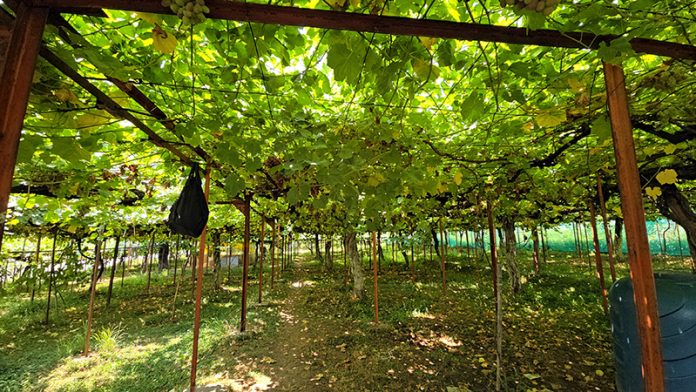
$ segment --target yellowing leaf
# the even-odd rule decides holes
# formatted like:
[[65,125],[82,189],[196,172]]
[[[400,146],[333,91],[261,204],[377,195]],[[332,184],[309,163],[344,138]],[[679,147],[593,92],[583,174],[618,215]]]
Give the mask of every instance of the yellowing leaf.
[[61,88],[55,91],[54,90],[54,95],[58,101],[63,102],[68,102],[74,104],[79,104],[80,102],[76,95],[70,90],[66,88]]
[[455,0],[445,0],[445,6],[449,14],[453,17],[455,21],[460,22],[461,20],[461,16],[459,12],[456,7],[457,5],[457,1]]
[[112,118],[107,112],[101,110],[96,112],[87,112],[77,118],[77,127],[81,129],[85,129],[99,126],[107,124]]
[[659,187],[647,187],[645,190],[647,195],[653,199],[657,199],[662,193],[661,188]]
[[370,186],[375,187],[384,182],[385,178],[381,173],[375,173],[368,178],[367,185]]
[[663,150],[665,154],[670,155],[674,153],[677,147],[677,146],[673,144],[670,144],[663,147]]
[[570,87],[573,91],[577,93],[582,92],[585,88],[585,84],[580,81],[574,78],[570,78],[567,82]]
[[539,113],[535,118],[536,123],[541,127],[554,127],[566,121],[566,114],[564,110],[546,110]]
[[158,24],[162,21],[159,15],[149,13],[141,12],[135,12],[136,16],[141,19],[151,24]]
[[604,373],[601,369],[597,369],[595,372],[596,375],[601,377],[602,375],[603,377]]
[[619,218],[623,218],[623,216],[622,211],[620,207],[615,207],[613,210],[617,217],[618,216]]
[[668,184],[672,184],[676,183],[677,178],[677,174],[675,170],[671,169],[666,169],[668,170],[664,170],[657,174],[656,178],[658,182],[662,185]]
[[355,8],[359,7],[361,2],[360,0],[350,0],[350,5]]
[[172,54],[177,46],[177,41],[176,37],[172,34],[168,33],[157,26],[153,30],[153,45],[156,50],[164,54]]
[[457,171],[454,176],[453,180],[454,182],[457,186],[461,185],[463,177],[462,173],[458,171]]
[[437,39],[433,37],[419,37],[419,40],[423,46],[429,50],[430,50],[435,43],[436,43]]
[[439,75],[439,69],[434,65],[429,62],[422,59],[416,59],[413,63],[413,69],[415,73],[418,77],[423,80],[429,79],[431,80],[437,78]]
[[443,183],[439,183],[436,190],[437,190],[437,193],[443,193],[448,190],[448,188],[447,184]]

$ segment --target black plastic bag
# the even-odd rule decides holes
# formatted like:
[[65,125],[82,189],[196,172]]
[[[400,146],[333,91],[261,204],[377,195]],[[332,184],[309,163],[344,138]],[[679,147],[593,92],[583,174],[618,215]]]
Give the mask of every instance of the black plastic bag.
[[198,164],[194,164],[179,197],[172,206],[170,212],[167,224],[172,232],[193,237],[199,237],[206,226],[209,214],[209,210],[205,196],[201,186],[201,181]]

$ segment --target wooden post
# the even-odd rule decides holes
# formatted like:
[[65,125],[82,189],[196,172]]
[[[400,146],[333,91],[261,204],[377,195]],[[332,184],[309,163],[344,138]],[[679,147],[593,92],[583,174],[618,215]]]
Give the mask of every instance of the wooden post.
[[446,279],[445,260],[445,239],[442,220],[441,218],[439,222],[440,236],[440,247],[441,265],[442,285],[443,293],[447,291]]
[[151,273],[152,265],[154,254],[155,231],[153,228],[149,247],[148,272],[147,285],[146,290],[148,296],[150,294],[151,278]]
[[539,237],[537,225],[532,228],[531,234],[533,243],[533,263],[535,274],[540,274],[539,249]]
[[117,266],[118,253],[119,249],[120,241],[120,236],[117,236],[114,248],[114,252],[112,266],[110,273],[110,276],[107,297],[106,306],[109,307],[112,294],[113,283]]
[[493,213],[492,206],[490,202],[488,202],[486,207],[487,209],[487,216],[489,232],[489,237],[493,278],[493,282],[494,298],[498,298],[498,265],[496,243],[496,235],[494,223]]
[[[203,281],[203,274],[207,229],[207,224],[200,235],[197,269],[197,274],[195,298],[194,324],[192,353],[190,383],[190,392],[195,392],[196,388],[196,378],[198,359],[198,346],[200,331],[201,309],[201,301]],[[209,195],[211,170],[210,165],[206,165],[205,186],[204,194],[207,203]]]
[[278,225],[277,220],[274,219],[273,224],[273,236],[271,246],[271,289],[275,288],[274,287],[275,273],[275,256],[278,239]]
[[467,254],[467,258],[469,258],[471,257],[470,250],[469,237],[468,230],[465,231],[466,246]]
[[32,82],[34,70],[44,28],[48,14],[48,8],[41,8],[33,7],[24,2],[19,2],[16,12],[16,18],[5,55],[5,63],[0,75],[0,250],[1,248],[7,209],[23,122],[26,110]]
[[101,261],[101,240],[97,238],[95,246],[95,259],[93,267],[91,281],[90,298],[88,310],[87,330],[86,333],[83,354],[83,356],[87,356],[90,352],[90,346],[91,334],[93,319],[94,301],[95,303],[96,292],[97,276],[98,266]]
[[180,246],[181,235],[179,233],[177,236],[176,248],[174,254],[174,267],[173,284],[177,284],[177,274],[178,262]]
[[54,234],[51,256],[51,262],[49,276],[48,286],[47,307],[46,312],[45,323],[48,324],[49,320],[50,307],[51,303],[51,295],[53,283],[54,269],[55,261],[56,245],[58,234],[57,228]]
[[607,217],[606,209],[606,205],[603,192],[602,183],[601,177],[597,176],[597,188],[600,206],[600,210],[602,218],[605,235],[606,245],[607,243],[608,259],[609,263],[612,282],[616,281],[616,274],[614,260],[614,256],[613,243],[610,232]]
[[259,281],[258,302],[262,304],[263,280],[263,264],[265,253],[265,248],[264,244],[265,238],[265,217],[263,214],[261,217],[261,230],[260,245],[261,247],[260,251],[259,270]]
[[32,278],[31,281],[32,285],[31,298],[31,302],[33,303],[35,295],[36,287],[36,277],[39,276],[38,271],[40,268],[40,251],[41,247],[42,233],[39,231],[37,240],[35,256],[35,265],[31,269],[31,274]]
[[545,226],[541,225],[541,234],[542,254],[542,258],[544,263],[548,262],[547,261],[547,250],[546,237],[544,227]]
[[244,230],[243,253],[243,262],[242,285],[241,311],[240,324],[240,332],[244,332],[246,328],[247,308],[247,294],[248,278],[250,234],[250,200],[251,198],[248,194],[245,198],[244,211],[243,210],[244,218]]
[[654,277],[651,262],[640,183],[625,85],[623,67],[604,62],[604,72],[608,103],[612,127],[612,136],[618,176],[619,189],[624,220],[636,311],[638,330],[641,343],[641,353],[644,381],[644,390],[654,392],[664,392],[664,376],[660,329]]
[[599,240],[596,225],[596,210],[593,202],[591,200],[589,204],[590,214],[590,219],[592,227],[593,240],[595,257],[596,275],[599,282],[600,292],[602,299],[602,304],[605,314],[608,314],[608,309],[607,292],[605,288],[604,274],[600,251]]
[[374,303],[375,311],[375,324],[379,323],[379,316],[378,293],[378,278],[377,255],[377,236],[376,231],[372,231],[372,253],[373,275]]

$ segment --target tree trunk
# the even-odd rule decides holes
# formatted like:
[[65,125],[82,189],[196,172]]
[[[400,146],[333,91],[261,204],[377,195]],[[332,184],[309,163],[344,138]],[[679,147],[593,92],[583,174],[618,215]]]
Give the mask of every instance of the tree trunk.
[[623,252],[622,248],[623,236],[623,219],[619,217],[615,217],[615,234],[613,244],[614,245],[615,257],[616,262],[620,262],[623,261]]
[[377,231],[377,246],[378,260],[377,258],[378,269],[381,273],[381,264],[385,259],[382,246],[381,243],[382,243],[381,238],[381,231]]
[[350,232],[345,235],[345,240],[348,258],[350,262],[350,270],[353,280],[352,294],[355,299],[362,299],[365,294],[365,289],[364,274],[357,248],[356,237],[355,232]]
[[[434,227],[432,228],[431,229],[431,233],[433,242],[433,246],[437,256],[439,260],[440,256],[441,258],[439,246],[440,248],[440,242],[438,238],[438,235]],[[431,262],[432,260],[432,253],[431,255]]]
[[328,271],[332,271],[333,269],[333,261],[331,252],[332,244],[331,240],[330,239],[325,241],[325,251],[324,253],[326,257],[326,262],[325,264]]
[[519,270],[516,259],[516,249],[515,224],[513,220],[509,218],[503,218],[503,227],[505,235],[505,260],[509,276],[513,294],[515,294],[519,291],[521,287]]
[[696,274],[696,212],[693,211],[686,198],[676,186],[672,184],[662,185],[662,194],[658,199],[658,208],[662,214],[684,228],[687,238],[687,242],[692,261],[692,271]]
[[535,274],[540,274],[539,247],[539,239],[538,230],[536,226],[532,228],[531,234],[533,243],[533,262]]
[[214,276],[215,276],[214,284],[216,288],[220,288],[220,280],[221,254],[221,234],[220,230],[211,230],[211,235],[213,250],[212,254],[213,256]]
[[314,245],[316,254],[316,257],[320,264],[324,265],[324,260],[321,252],[320,245],[320,237],[318,233],[315,233],[314,241]]

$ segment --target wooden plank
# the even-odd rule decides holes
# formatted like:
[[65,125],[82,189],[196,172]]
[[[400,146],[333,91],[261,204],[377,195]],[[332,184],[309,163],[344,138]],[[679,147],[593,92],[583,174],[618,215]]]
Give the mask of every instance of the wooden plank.
[[644,212],[639,174],[636,158],[623,70],[621,66],[604,63],[604,72],[616,162],[621,203],[626,233],[626,241],[633,285],[638,329],[640,339],[645,391],[658,392],[664,391],[664,378],[660,331],[655,285]]
[[[570,48],[597,49],[602,42],[609,42],[618,36],[606,35],[601,36],[585,32],[562,32],[544,29],[536,30],[515,27],[453,22],[440,20],[420,19],[301,8],[266,4],[259,4],[221,0],[207,0],[206,4],[210,9],[209,18],[297,26],[399,35],[435,37],[473,41],[499,42],[511,44],[533,45]],[[88,13],[101,8],[164,14],[172,14],[170,9],[161,5],[160,0],[70,0],[70,8],[65,8],[66,0],[34,0],[35,5],[55,8],[61,12]],[[696,60],[696,47],[677,43],[641,38],[630,39],[631,47],[637,52],[686,59]]]
[[44,28],[48,14],[48,9],[44,8],[29,7],[22,3],[17,10],[17,21],[14,25],[5,55],[6,60],[0,74],[0,249],[4,230],[4,223],[12,182],[22,128],[32,82],[34,70]]

